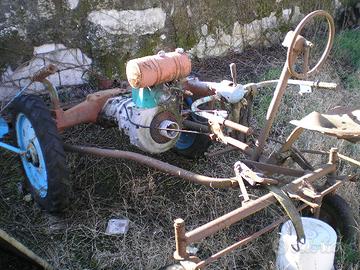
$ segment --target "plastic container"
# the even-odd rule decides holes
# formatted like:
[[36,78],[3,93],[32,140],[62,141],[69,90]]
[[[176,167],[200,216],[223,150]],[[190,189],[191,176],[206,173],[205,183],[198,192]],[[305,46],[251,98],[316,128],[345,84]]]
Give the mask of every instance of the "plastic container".
[[290,220],[282,225],[276,264],[278,270],[332,270],[333,268],[337,237],[336,233],[333,228],[324,222],[317,219],[303,217],[302,221],[305,233],[306,241],[304,245],[299,243],[299,251],[296,251],[297,245],[297,239],[295,229]]
[[126,66],[126,72],[129,83],[133,88],[140,88],[149,87],[163,83],[172,81],[177,79],[184,78],[190,74],[191,70],[191,61],[188,55],[184,51],[183,49],[177,48],[174,52],[166,53],[164,51],[160,51],[157,55],[149,56],[144,57],[135,59],[129,61]]

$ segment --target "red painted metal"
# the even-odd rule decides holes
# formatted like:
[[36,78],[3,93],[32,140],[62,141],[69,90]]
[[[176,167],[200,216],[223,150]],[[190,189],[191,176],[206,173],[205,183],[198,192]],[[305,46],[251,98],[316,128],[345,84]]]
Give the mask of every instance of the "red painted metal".
[[191,62],[189,56],[185,53],[178,50],[177,51],[168,53],[160,52],[156,55],[139,58],[131,60],[127,63],[126,70],[127,77],[129,82],[131,86],[135,88],[139,88],[148,87],[163,83],[168,82],[179,79],[184,78],[190,74],[191,70]]

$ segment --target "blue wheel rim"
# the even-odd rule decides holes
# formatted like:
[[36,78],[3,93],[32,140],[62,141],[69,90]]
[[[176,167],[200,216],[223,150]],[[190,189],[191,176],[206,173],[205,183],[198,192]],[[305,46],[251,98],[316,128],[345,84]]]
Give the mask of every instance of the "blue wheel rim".
[[176,143],[176,148],[180,150],[184,150],[190,148],[193,144],[195,140],[197,134],[191,133],[182,133]]
[[42,150],[34,129],[30,121],[23,113],[19,113],[16,120],[16,131],[18,146],[22,151],[26,151],[26,155],[21,155],[21,159],[26,175],[28,178],[30,183],[35,190],[41,198],[46,197],[48,189],[47,173],[46,166]]

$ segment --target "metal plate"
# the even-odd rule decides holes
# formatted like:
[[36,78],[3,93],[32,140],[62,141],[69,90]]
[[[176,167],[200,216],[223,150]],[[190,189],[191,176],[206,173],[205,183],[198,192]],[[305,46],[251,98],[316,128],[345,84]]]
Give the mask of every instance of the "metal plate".
[[300,120],[294,120],[289,123],[307,129],[316,131],[332,136],[354,142],[360,141],[360,109],[354,109],[343,107],[336,107],[325,114],[321,114],[317,112],[313,112],[308,115]]

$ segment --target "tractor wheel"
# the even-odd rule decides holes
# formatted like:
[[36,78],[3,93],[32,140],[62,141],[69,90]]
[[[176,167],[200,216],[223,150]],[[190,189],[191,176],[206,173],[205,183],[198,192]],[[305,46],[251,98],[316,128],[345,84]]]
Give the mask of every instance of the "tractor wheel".
[[[320,209],[320,215],[319,219],[325,222],[331,226],[337,233],[337,234],[341,236],[343,241],[347,243],[356,243],[357,235],[355,219],[352,213],[351,209],[345,200],[340,196],[336,194],[329,194],[323,198],[322,205]],[[306,211],[304,216],[311,216],[310,211]]]
[[[208,149],[212,143],[209,137],[203,134],[189,133],[181,133],[175,145],[174,150],[180,155],[191,159],[195,159],[203,155]],[[197,114],[192,113],[190,119],[194,121],[202,124],[207,125],[208,123],[207,119],[196,115]],[[185,106],[191,107],[193,101],[190,97],[185,100]]]
[[354,216],[350,207],[346,201],[340,196],[336,194],[332,194],[324,197],[320,211],[320,220],[324,221],[333,227],[341,236],[345,242],[352,242],[357,239],[356,223]]
[[182,133],[176,143],[175,147],[175,151],[179,154],[183,156],[188,158],[193,159],[197,158],[203,155],[207,150],[211,144],[211,140],[205,135],[201,134],[187,133]]
[[55,121],[52,117],[50,112],[41,98],[33,95],[19,96],[13,101],[12,108],[17,145],[25,154],[20,156],[26,178],[26,183],[34,200],[43,208],[49,212],[58,212],[63,210],[68,204],[69,200],[70,186],[68,181],[69,175],[66,165],[66,160],[61,137],[59,136]]

